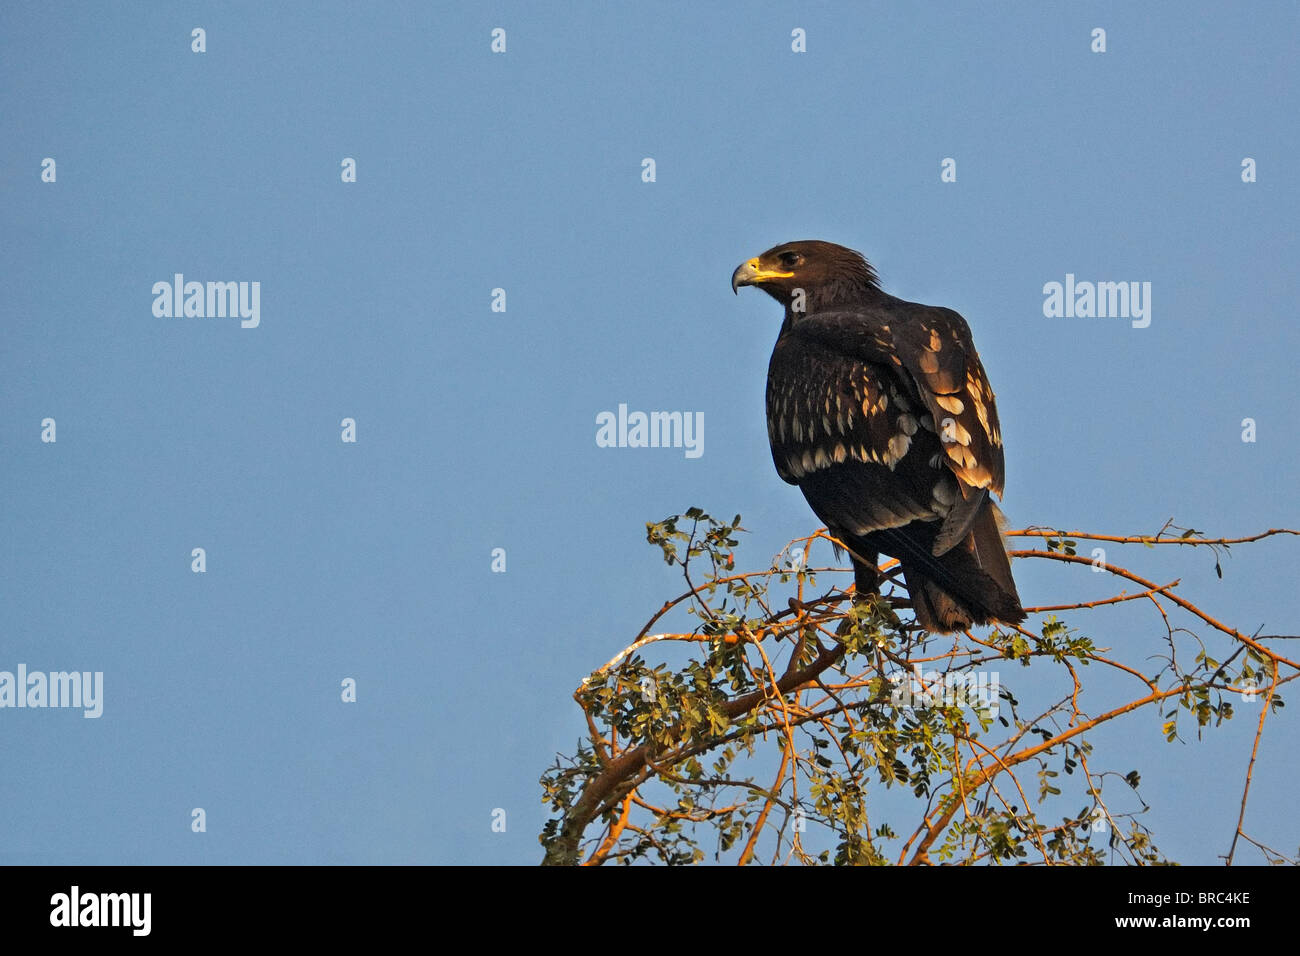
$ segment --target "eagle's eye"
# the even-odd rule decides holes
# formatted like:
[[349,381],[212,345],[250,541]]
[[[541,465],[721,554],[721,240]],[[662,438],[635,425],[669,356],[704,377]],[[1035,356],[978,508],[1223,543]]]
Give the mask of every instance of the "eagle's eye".
[[779,255],[779,260],[784,268],[791,269],[798,265],[802,260],[802,256],[795,252],[786,252]]

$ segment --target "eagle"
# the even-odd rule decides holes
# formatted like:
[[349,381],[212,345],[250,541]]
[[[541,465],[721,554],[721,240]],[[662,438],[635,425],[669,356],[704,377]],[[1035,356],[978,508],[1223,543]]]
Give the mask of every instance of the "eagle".
[[965,320],[954,310],[905,301],[883,292],[873,266],[860,253],[828,241],[806,240],[781,244],[741,264],[732,275],[732,290],[756,285],[785,307],[784,319],[770,359],[766,393],[767,424],[773,461],[780,478],[799,487],[813,511],[851,555],[858,597],[879,592],[878,562],[881,553],[899,560],[918,626],[932,633],[951,633],[976,625],[1017,623],[1025,619],[1002,533],[1003,517],[989,493],[1002,497],[1005,459],[994,395]]

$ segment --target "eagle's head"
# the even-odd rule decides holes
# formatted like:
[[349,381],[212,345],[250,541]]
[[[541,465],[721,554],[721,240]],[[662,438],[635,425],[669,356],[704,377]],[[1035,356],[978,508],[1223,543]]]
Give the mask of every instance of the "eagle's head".
[[779,245],[742,264],[733,273],[731,286],[736,293],[741,285],[757,285],[783,305],[790,306],[802,289],[805,303],[819,307],[832,306],[837,298],[852,299],[865,291],[879,288],[875,270],[858,252],[836,244],[819,240],[800,240]]

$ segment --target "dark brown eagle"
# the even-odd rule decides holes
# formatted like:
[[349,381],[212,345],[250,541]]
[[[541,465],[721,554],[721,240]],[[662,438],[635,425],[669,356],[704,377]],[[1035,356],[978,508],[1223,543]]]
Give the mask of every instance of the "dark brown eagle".
[[743,285],[757,285],[785,307],[785,317],[770,360],[766,401],[771,452],[780,477],[800,487],[813,510],[852,555],[857,594],[875,593],[880,585],[876,567],[880,552],[899,559],[918,624],[929,632],[948,633],[977,624],[1016,623],[1025,619],[1000,530],[1001,516],[989,493],[1003,494],[1003,450],[994,396],[965,321],[956,311],[904,301],[881,291],[875,270],[859,253],[829,242],[810,240],[781,244],[737,267],[732,277],[733,292]]

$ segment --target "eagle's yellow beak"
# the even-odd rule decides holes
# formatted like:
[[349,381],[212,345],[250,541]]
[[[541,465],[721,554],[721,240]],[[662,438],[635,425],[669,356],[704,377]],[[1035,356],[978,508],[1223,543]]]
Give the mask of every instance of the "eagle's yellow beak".
[[740,286],[758,284],[776,278],[788,278],[793,276],[793,272],[780,272],[761,268],[759,259],[755,257],[742,264],[733,273],[731,282],[733,293],[737,293]]

